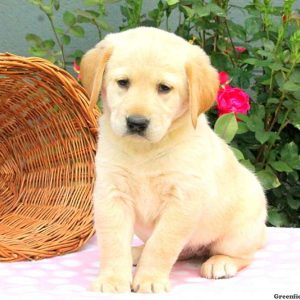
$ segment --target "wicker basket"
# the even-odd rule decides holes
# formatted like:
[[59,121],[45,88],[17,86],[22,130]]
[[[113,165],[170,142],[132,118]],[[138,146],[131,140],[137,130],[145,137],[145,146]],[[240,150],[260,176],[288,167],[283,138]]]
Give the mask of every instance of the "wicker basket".
[[94,161],[96,128],[98,111],[90,112],[88,100],[84,90],[71,75],[47,61],[39,58],[26,58],[8,54],[0,54],[0,261],[13,261],[38,259],[55,256],[78,249],[92,236],[93,230],[91,198],[94,180]]

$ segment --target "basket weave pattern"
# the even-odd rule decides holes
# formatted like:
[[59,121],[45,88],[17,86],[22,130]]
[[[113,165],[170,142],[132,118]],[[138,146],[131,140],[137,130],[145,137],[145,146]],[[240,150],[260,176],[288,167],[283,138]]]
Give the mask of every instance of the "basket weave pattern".
[[94,181],[94,158],[96,139],[96,128],[98,111],[90,112],[88,99],[84,90],[71,75],[47,61],[39,58],[26,58],[8,54],[0,54],[0,261],[10,261],[39,259],[73,251],[82,246],[93,234],[92,209],[91,199]]

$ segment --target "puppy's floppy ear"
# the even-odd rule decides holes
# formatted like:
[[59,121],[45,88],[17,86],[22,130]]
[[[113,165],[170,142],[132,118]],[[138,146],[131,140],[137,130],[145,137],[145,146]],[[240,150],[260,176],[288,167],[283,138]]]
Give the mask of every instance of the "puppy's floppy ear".
[[197,125],[197,119],[200,114],[206,112],[214,103],[216,99],[217,93],[219,87],[219,83],[218,74],[215,68],[211,66],[210,59],[206,54],[200,47],[196,46],[191,46],[191,54],[188,62],[186,63],[185,68],[186,73],[188,82],[189,96],[189,105],[191,114],[192,124],[195,129]]
[[84,87],[87,91],[88,95],[90,98],[90,108],[92,109],[96,105],[102,85],[102,81],[105,69],[105,66],[110,57],[112,53],[113,47],[108,44],[105,39],[96,45],[96,47],[88,51],[83,57],[81,61],[80,67],[80,71],[81,81]]

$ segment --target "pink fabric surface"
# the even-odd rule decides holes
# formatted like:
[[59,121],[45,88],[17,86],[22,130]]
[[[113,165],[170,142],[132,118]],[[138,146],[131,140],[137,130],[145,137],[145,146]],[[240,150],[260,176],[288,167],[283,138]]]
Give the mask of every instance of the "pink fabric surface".
[[[82,299],[181,299],[255,299],[260,296],[264,299],[274,299],[274,294],[300,294],[300,229],[268,228],[268,242],[265,248],[257,252],[255,259],[251,266],[243,270],[235,277],[230,279],[210,280],[199,277],[198,272],[200,262],[196,259],[176,263],[171,273],[172,290],[169,294],[161,295],[154,295],[130,294],[116,295],[100,294],[89,291],[90,282],[97,276],[99,266],[97,245],[94,237],[83,249],[78,252],[40,261],[5,263],[0,263],[0,299],[70,299],[74,300]],[[135,238],[134,244],[139,243]]]

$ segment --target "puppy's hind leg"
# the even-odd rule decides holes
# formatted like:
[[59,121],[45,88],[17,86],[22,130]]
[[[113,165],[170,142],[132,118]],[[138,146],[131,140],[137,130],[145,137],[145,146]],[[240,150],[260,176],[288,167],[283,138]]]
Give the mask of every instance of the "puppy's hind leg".
[[237,272],[246,267],[252,262],[255,252],[264,245],[265,239],[265,226],[258,224],[256,228],[254,226],[247,229],[238,231],[234,233],[230,233],[221,240],[214,243],[211,248],[211,257],[200,266],[200,275],[205,278],[214,279],[229,278],[235,276]]
[[134,246],[131,248],[132,254],[133,267],[134,265],[135,267],[138,263],[141,256],[142,252],[144,248],[144,245],[140,245],[142,246]]

